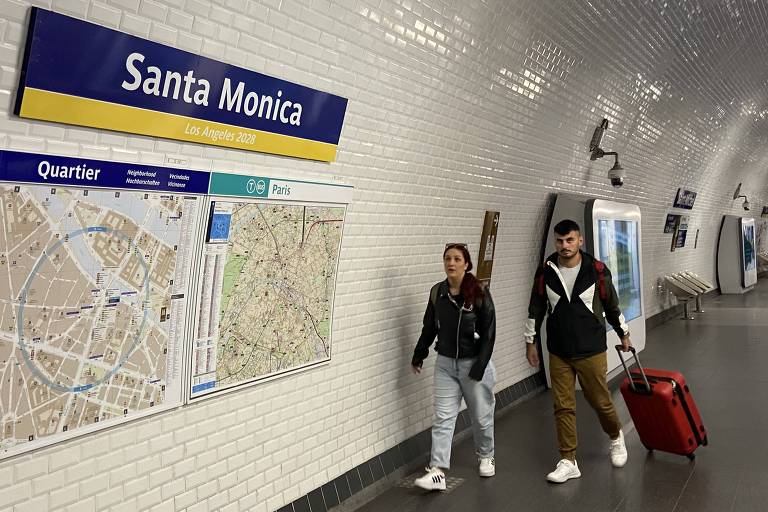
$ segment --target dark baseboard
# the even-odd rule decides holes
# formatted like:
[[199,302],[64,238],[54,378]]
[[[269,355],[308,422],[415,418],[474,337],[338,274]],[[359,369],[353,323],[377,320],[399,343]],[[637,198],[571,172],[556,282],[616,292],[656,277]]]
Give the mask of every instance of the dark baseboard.
[[683,304],[678,304],[670,308],[662,311],[646,319],[646,332],[673,319],[679,318],[681,319],[683,315]]

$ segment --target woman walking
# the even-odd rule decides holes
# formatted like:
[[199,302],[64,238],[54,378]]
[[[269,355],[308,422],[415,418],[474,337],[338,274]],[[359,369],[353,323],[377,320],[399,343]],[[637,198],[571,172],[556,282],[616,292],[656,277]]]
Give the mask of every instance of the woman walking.
[[415,348],[411,364],[414,374],[420,374],[431,345],[437,336],[436,350],[438,354],[434,374],[434,406],[435,414],[432,429],[431,461],[425,475],[415,480],[415,485],[426,490],[446,490],[445,470],[450,469],[450,456],[454,430],[462,398],[465,400],[472,422],[474,444],[479,463],[478,472],[481,477],[492,477],[495,473],[494,448],[494,422],[495,400],[493,389],[496,378],[495,368],[490,360],[495,340],[495,310],[489,290],[483,289],[473,274],[470,254],[464,244],[449,244],[442,255],[446,279],[433,286],[424,316],[422,333]]

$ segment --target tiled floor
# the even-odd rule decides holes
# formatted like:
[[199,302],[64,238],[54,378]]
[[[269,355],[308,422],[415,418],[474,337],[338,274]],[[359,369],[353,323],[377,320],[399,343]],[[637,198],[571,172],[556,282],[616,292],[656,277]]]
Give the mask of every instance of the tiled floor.
[[[768,511],[768,364],[768,283],[760,281],[756,290],[742,296],[718,296],[703,304],[706,312],[693,321],[674,320],[649,332],[647,348],[640,356],[644,366],[682,370],[698,403],[711,443],[697,450],[696,462],[690,462],[685,457],[655,452],[650,454],[643,448],[631,425],[626,429],[629,461],[623,469],[612,469],[607,452],[607,441],[593,413],[580,395],[578,407],[579,451],[577,455],[583,477],[560,485],[546,483],[545,476],[558,461],[550,392],[543,393],[515,408],[496,421],[497,474],[494,478],[482,479],[477,476],[471,438],[454,447],[452,475],[466,479],[450,493],[431,493],[395,486],[360,509],[365,512],[380,512],[541,511],[729,512]],[[614,398],[624,422],[629,423],[628,414],[618,390]]]

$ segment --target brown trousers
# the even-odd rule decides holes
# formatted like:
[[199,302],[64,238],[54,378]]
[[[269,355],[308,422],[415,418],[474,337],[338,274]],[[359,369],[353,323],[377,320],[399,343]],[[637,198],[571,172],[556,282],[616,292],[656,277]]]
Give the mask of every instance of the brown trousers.
[[617,414],[612,402],[606,379],[607,367],[607,356],[604,352],[587,358],[564,359],[550,353],[549,367],[554,403],[555,417],[560,453],[563,459],[575,460],[577,441],[575,381],[577,375],[586,399],[597,415],[603,430],[612,440],[619,436],[621,425]]

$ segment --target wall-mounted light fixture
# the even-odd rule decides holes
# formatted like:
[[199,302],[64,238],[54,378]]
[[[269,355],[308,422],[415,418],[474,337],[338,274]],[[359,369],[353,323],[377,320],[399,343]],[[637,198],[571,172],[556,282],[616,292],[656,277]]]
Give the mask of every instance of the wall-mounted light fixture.
[[739,184],[733,195],[733,200],[735,200],[743,197],[744,199],[742,206],[745,211],[749,211],[750,209],[750,204],[746,195],[741,194],[741,189],[742,183],[739,183]]
[[600,146],[603,135],[608,126],[608,120],[604,117],[601,122],[596,128],[594,132],[589,146],[590,156],[590,160],[594,161],[607,155],[614,155],[615,161],[613,166],[608,173],[608,177],[613,187],[619,188],[623,185],[626,177],[626,173],[619,162],[618,153],[613,151],[604,151]]

